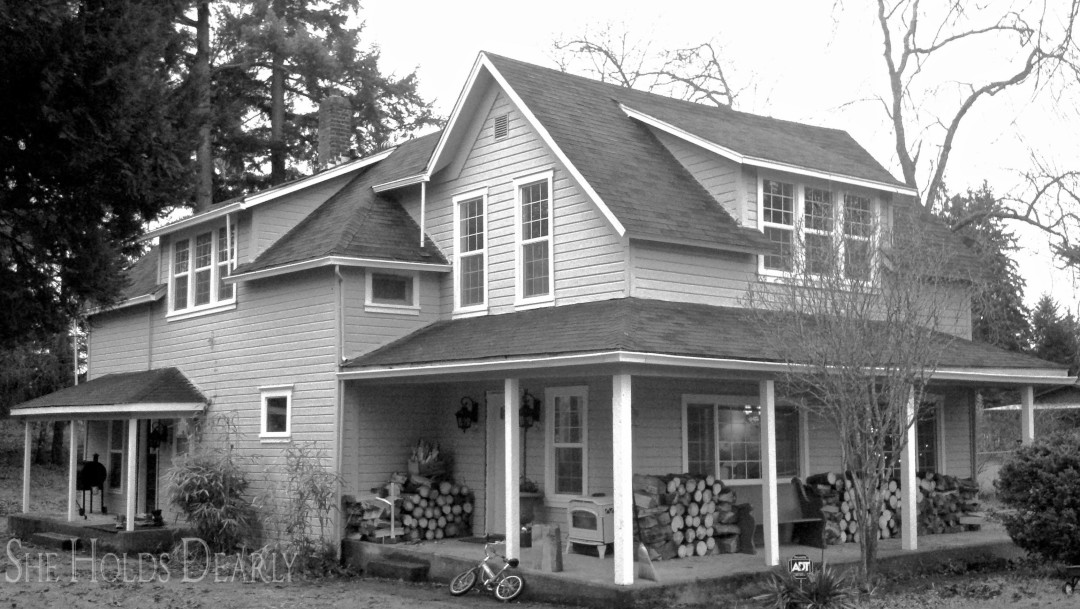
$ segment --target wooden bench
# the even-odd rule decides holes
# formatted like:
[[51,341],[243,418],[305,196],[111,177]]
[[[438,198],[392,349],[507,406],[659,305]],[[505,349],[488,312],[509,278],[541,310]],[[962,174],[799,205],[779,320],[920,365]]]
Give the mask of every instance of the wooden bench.
[[[778,489],[778,507],[779,517],[778,521],[782,527],[790,527],[790,540],[795,543],[821,549],[825,547],[824,533],[825,529],[825,518],[822,511],[823,503],[820,498],[808,495],[802,482],[797,476],[791,479],[791,493],[784,493],[782,488]],[[781,540],[786,539],[788,535],[781,534]]]

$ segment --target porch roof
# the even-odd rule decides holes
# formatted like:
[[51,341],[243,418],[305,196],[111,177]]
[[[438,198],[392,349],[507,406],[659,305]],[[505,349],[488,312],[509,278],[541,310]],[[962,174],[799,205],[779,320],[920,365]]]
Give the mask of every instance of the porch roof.
[[[507,369],[560,360],[566,365],[590,363],[654,363],[777,373],[785,367],[771,348],[754,331],[744,309],[636,298],[615,299],[470,318],[439,321],[369,353],[344,363],[341,376],[345,378],[418,376],[468,370]],[[956,337],[949,342],[935,378],[943,380],[983,380],[989,382],[1027,384],[1072,384],[1076,379],[1068,376],[1065,366]]]
[[201,412],[207,407],[208,400],[175,366],[144,371],[109,374],[11,407],[11,416],[32,419],[78,418],[90,419],[161,418],[188,416]]

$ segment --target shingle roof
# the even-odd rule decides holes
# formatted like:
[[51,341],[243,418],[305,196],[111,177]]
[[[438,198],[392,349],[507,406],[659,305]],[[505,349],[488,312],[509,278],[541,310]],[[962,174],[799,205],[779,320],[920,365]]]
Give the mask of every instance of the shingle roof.
[[[625,351],[748,361],[778,361],[777,355],[754,330],[744,309],[633,298],[622,298],[503,314],[436,322],[370,353],[349,361],[342,368],[349,369],[562,355],[614,351]],[[1029,356],[1005,351],[989,345],[957,338],[951,340],[943,355],[942,367],[973,368],[1055,369],[1066,367]]]
[[179,369],[172,367],[144,371],[109,374],[78,385],[66,388],[12,407],[13,413],[21,409],[81,406],[100,406],[104,409],[109,406],[143,404],[207,404],[207,399],[186,377]]
[[166,286],[158,281],[158,271],[160,252],[160,247],[155,245],[148,251],[125,272],[129,284],[122,290],[118,303],[141,296],[154,295]]
[[425,237],[425,248],[419,247],[420,228],[399,204],[374,192],[373,185],[413,175],[422,170],[439,138],[437,133],[406,142],[384,161],[364,169],[347,184],[254,260],[237,268],[236,275],[327,256],[344,256],[417,263],[446,264],[446,259],[430,239]]
[[649,128],[628,118],[617,105],[620,101],[638,99],[643,93],[494,55],[487,54],[494,66],[550,135],[558,146],[633,237],[690,243],[723,245],[766,252],[772,247],[757,230],[740,226],[704,189],[652,134]]

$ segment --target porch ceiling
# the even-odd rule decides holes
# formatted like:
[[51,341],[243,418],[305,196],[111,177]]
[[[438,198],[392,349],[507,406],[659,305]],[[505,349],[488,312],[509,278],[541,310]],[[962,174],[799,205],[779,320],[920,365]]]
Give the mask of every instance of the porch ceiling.
[[66,388],[12,407],[10,416],[28,419],[92,419],[167,418],[192,415],[204,411],[209,402],[178,368],[169,367],[145,371],[109,374],[75,386]]
[[[775,374],[787,368],[772,348],[759,338],[744,309],[634,298],[624,298],[437,322],[374,351],[343,364],[341,378],[401,378],[489,371],[609,364],[732,370]],[[983,344],[942,335],[949,342],[935,378],[942,381],[959,382],[1066,385],[1076,382],[1061,365]]]

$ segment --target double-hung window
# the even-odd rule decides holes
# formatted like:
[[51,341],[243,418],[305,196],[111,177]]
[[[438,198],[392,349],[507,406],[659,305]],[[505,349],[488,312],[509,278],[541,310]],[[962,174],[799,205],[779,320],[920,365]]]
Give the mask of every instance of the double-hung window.
[[267,387],[260,387],[261,404],[261,414],[260,437],[262,441],[285,441],[291,436],[292,384],[283,386]]
[[455,235],[455,312],[485,311],[487,304],[487,248],[486,227],[487,189],[468,193],[454,197]]
[[811,275],[823,276],[835,273],[847,280],[869,280],[872,274],[875,236],[878,222],[875,200],[869,195],[856,189],[768,178],[760,180],[760,208],[761,228],[766,238],[774,244],[774,252],[760,256],[760,271],[767,275],[784,275],[799,271]]
[[236,264],[236,234],[235,225],[229,228],[223,227],[198,233],[191,237],[175,240],[172,247],[170,315],[215,310],[221,305],[229,305],[235,303],[235,287],[225,281]]
[[[753,397],[688,395],[683,397],[684,449],[685,470],[694,475],[714,475],[726,481],[756,481],[762,478],[761,424],[760,408]],[[798,475],[798,441],[799,419],[796,409],[777,406],[775,416],[777,477],[788,477]]]
[[517,299],[519,303],[526,304],[536,302],[551,301],[553,294],[553,266],[551,221],[552,217],[551,195],[552,191],[552,171],[541,173],[514,180],[517,202]]
[[547,486],[555,495],[584,496],[588,491],[588,436],[587,413],[587,387],[561,387],[548,389],[546,393],[547,429],[548,451]]

